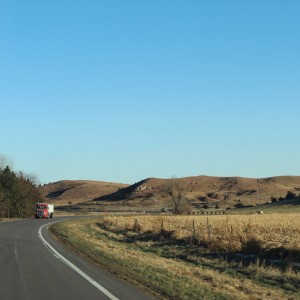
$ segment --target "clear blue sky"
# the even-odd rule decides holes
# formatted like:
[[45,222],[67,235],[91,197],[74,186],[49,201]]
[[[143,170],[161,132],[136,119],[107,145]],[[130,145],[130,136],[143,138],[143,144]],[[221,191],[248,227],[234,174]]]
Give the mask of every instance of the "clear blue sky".
[[46,1],[0,0],[0,152],[14,160],[14,169],[36,174],[42,183],[68,179],[85,179],[132,183],[148,177],[168,178],[174,175],[178,177],[201,175],[259,177],[283,175],[300,175],[300,17],[300,1],[256,0],[247,1],[233,0],[127,0],[56,0]]

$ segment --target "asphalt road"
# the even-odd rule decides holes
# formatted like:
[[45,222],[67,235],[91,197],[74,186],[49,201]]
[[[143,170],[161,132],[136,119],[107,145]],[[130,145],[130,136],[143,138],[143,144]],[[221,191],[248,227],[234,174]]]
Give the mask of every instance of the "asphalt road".
[[154,299],[153,297],[111,274],[98,268],[91,263],[72,253],[67,250],[49,236],[47,228],[49,223],[63,219],[62,218],[48,220],[42,219],[35,220],[35,219],[20,221],[0,223],[0,299],[7,300],[37,300],[41,299],[46,300],[50,299],[79,300],[87,299],[91,300],[114,299],[130,300],[139,299]]

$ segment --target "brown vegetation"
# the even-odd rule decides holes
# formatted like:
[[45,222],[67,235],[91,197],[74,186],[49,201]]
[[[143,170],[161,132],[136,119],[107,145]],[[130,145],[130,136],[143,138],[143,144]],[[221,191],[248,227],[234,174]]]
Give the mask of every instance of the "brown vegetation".
[[211,252],[222,254],[236,253],[251,254],[256,255],[261,258],[266,258],[270,252],[274,258],[277,249],[277,259],[285,259],[285,262],[290,262],[290,259],[300,262],[300,214],[289,214],[288,217],[284,214],[275,214],[271,215],[239,215],[225,216],[221,215],[203,216],[131,216],[105,217],[100,225],[108,230],[116,232],[134,232],[136,239],[142,238],[147,239],[177,241],[189,245],[198,245],[207,249]]
[[288,191],[296,192],[297,196],[300,192],[300,176],[286,176],[255,179],[251,178],[233,177],[221,177],[199,176],[193,177],[167,179],[149,178],[141,181],[135,184],[119,190],[114,194],[96,199],[94,200],[125,200],[129,201],[135,199],[142,199],[146,198],[150,199],[154,197],[164,202],[163,189],[170,181],[174,180],[179,183],[184,191],[187,198],[195,205],[200,207],[204,203],[213,203],[218,202],[229,205],[235,205],[239,199],[244,204],[264,203],[271,200],[271,197],[285,197]]
[[[92,259],[96,263],[116,274],[126,279],[145,286],[155,293],[160,294],[162,299],[293,299],[299,299],[300,278],[298,273],[288,267],[282,268],[268,266],[261,259],[246,265],[241,261],[223,259],[227,256],[212,255],[213,250],[224,251],[243,250],[241,246],[248,241],[249,249],[254,252],[256,243],[251,242],[251,237],[260,241],[271,237],[272,242],[277,242],[282,245],[286,242],[286,233],[291,232],[291,245],[299,243],[299,218],[295,215],[289,215],[289,221],[283,216],[279,216],[273,220],[264,216],[253,216],[249,219],[245,216],[228,218],[223,216],[197,217],[151,217],[145,216],[123,217],[111,217],[107,216],[103,219],[88,219],[59,223],[50,229],[69,246]],[[276,222],[282,222],[282,232]],[[205,243],[201,245],[196,245],[203,239]],[[229,237],[233,238],[233,242],[227,241]],[[219,229],[223,234],[218,234]],[[232,245],[228,249],[227,244]]]
[[99,181],[77,180],[64,180],[56,182],[47,184],[41,187],[40,191],[44,199],[57,205],[65,205],[70,203],[76,204],[82,201],[89,201],[95,198],[113,193],[119,189],[129,186],[124,184],[105,182]]
[[51,201],[58,205],[77,204],[81,202],[86,202],[86,204],[99,205],[100,210],[118,209],[153,210],[159,210],[163,208],[174,209],[174,199],[170,193],[166,193],[167,187],[174,186],[173,182],[175,186],[180,187],[180,200],[185,206],[180,212],[196,212],[200,210],[215,209],[220,209],[222,210],[260,205],[267,203],[274,203],[285,198],[288,193],[298,196],[300,193],[300,176],[287,176],[257,179],[236,177],[224,177],[194,176],[196,177],[176,178],[168,179],[148,178],[132,185],[94,181],[76,181],[66,180],[48,184],[41,187],[41,191],[46,201]]

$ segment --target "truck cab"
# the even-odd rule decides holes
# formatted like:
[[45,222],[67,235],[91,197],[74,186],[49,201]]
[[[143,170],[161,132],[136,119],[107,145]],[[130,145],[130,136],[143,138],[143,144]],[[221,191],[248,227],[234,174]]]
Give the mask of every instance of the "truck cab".
[[53,217],[54,209],[54,205],[49,204],[45,203],[37,203],[35,207],[35,218],[51,218]]

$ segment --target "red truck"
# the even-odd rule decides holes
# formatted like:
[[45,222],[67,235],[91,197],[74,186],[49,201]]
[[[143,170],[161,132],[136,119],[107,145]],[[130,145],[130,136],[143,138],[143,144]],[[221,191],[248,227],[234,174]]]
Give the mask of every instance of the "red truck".
[[35,218],[53,218],[54,210],[54,205],[49,204],[45,203],[36,203],[35,210]]

